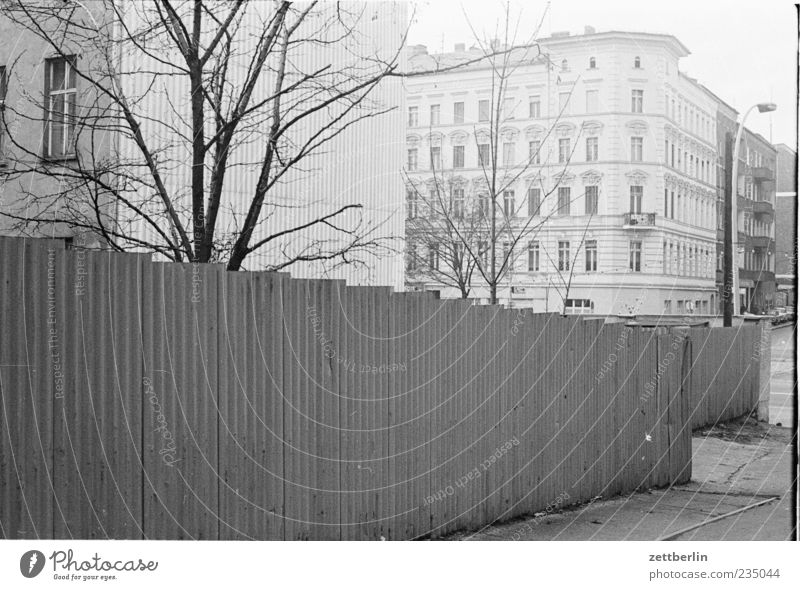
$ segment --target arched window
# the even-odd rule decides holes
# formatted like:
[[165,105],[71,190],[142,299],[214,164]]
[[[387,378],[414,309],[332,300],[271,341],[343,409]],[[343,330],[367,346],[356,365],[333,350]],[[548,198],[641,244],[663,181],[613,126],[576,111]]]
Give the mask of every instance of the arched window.
[[589,68],[591,69],[595,69],[596,67],[596,59],[593,57],[592,56],[589,60]]
[[639,56],[636,56],[634,59],[634,68],[638,68],[637,69],[641,68],[641,61]]
[[568,63],[569,62],[565,59],[563,59],[561,63],[561,71],[565,71],[564,72],[569,70]]

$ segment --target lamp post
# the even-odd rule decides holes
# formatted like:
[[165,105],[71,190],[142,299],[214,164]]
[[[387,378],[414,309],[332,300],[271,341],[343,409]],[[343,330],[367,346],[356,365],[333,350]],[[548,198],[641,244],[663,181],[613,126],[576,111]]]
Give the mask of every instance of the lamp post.
[[740,144],[746,118],[755,108],[761,113],[776,111],[777,106],[773,103],[759,103],[750,107],[742,117],[741,122],[739,123],[734,145],[731,182],[732,182],[731,211],[731,217],[729,221],[731,228],[732,249],[733,253],[732,268],[731,267],[733,279],[732,283],[733,313],[734,316],[739,314],[739,294],[738,251],[738,170]]

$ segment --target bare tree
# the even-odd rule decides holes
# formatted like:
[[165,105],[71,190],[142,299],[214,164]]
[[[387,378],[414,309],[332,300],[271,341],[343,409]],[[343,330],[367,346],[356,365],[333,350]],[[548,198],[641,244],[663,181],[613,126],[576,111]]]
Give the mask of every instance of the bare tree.
[[[541,52],[536,40],[538,28],[524,44],[515,44],[516,32],[511,25],[510,11],[507,6],[502,31],[503,42],[475,37],[484,64],[488,66],[489,86],[487,120],[474,125],[472,136],[478,153],[481,176],[478,182],[468,182],[459,175],[458,165],[444,170],[439,160],[442,151],[433,146],[430,155],[432,177],[426,182],[420,182],[407,170],[405,174],[409,209],[419,213],[407,221],[407,259],[412,265],[411,280],[426,279],[459,289],[462,297],[466,297],[478,283],[488,289],[490,303],[497,303],[497,288],[512,271],[525,243],[533,239],[553,215],[558,215],[569,202],[550,207],[559,189],[559,182],[546,185],[540,170],[553,167],[559,170],[558,179],[563,176],[577,145],[575,141],[566,157],[561,154],[557,162],[551,162],[541,147],[554,135],[565,106],[551,121],[538,146],[521,159],[504,152],[504,144],[515,139],[510,102],[509,86],[520,68],[534,62],[552,68],[548,57]],[[537,180],[526,180],[528,188],[538,190],[539,202],[518,207],[515,191],[521,181],[530,176]],[[434,129],[429,134],[432,146],[436,140]]]

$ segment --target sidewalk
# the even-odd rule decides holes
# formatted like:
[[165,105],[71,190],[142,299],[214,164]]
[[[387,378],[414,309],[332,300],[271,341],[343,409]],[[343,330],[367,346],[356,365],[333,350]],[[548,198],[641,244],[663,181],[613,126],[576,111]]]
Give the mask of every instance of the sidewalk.
[[791,512],[792,434],[790,429],[749,420],[740,420],[695,433],[693,439],[693,479],[687,484],[667,489],[655,490],[600,501],[554,514],[515,521],[487,528],[476,533],[456,535],[450,539],[471,540],[656,540],[712,518],[775,496],[780,499],[679,535],[678,540],[788,540],[791,530]]

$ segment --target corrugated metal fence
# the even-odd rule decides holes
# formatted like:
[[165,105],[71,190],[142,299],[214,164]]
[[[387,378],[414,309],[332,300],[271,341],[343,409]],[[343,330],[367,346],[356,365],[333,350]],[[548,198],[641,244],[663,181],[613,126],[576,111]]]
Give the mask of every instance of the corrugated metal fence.
[[[140,255],[65,250],[60,242],[0,238],[0,533],[4,538],[405,539],[442,535],[541,510],[555,502],[564,505],[688,479],[691,471],[690,396],[686,384],[715,378],[691,369],[692,345],[685,335],[485,306],[332,281],[294,279],[271,273],[229,273],[214,265],[155,263]],[[717,411],[714,387],[702,415]],[[705,341],[703,355],[717,349],[715,342]],[[738,365],[724,365],[732,380]]]

